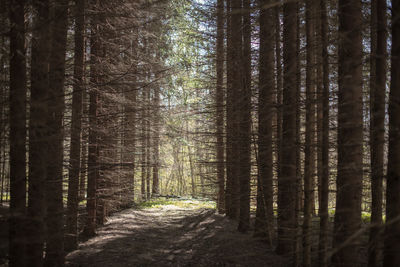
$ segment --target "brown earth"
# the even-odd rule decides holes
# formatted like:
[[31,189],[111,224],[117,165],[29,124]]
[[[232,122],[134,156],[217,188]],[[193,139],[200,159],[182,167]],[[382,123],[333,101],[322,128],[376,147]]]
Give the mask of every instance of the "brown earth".
[[286,266],[283,258],[276,256],[267,244],[253,238],[250,233],[246,234],[238,233],[236,229],[236,224],[222,215],[216,214],[214,209],[198,208],[184,208],[173,205],[165,205],[160,207],[139,210],[135,209],[130,209],[114,214],[103,227],[99,229],[97,236],[81,244],[77,250],[67,255],[66,260],[66,266],[94,266],[98,267],[107,266]]

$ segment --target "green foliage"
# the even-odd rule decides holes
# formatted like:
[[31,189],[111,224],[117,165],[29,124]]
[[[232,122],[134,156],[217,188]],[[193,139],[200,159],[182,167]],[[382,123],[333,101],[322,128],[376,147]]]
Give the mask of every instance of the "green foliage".
[[155,198],[157,199],[152,199],[148,201],[142,202],[138,204],[138,208],[140,209],[157,208],[161,208],[164,206],[170,205],[174,206],[178,208],[193,209],[215,209],[217,204],[213,201],[196,199],[175,199],[159,198]]

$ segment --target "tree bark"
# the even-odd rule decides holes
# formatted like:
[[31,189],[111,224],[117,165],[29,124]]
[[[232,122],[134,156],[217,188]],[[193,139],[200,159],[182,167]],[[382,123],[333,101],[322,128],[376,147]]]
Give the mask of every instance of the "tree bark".
[[323,267],[328,265],[327,259],[329,224],[329,215],[328,211],[329,197],[329,123],[329,85],[330,87],[329,78],[329,61],[328,48],[327,23],[328,25],[327,14],[326,0],[320,0],[320,40],[322,71],[322,94],[318,94],[318,104],[320,107],[318,111],[320,113],[322,112],[322,124],[318,132],[321,136],[318,149],[320,150],[319,156],[320,158],[320,164],[318,173],[319,177],[319,212],[320,222],[319,245],[319,250],[318,261],[320,266]]
[[[227,175],[225,200],[226,214],[230,219],[237,219],[239,215],[239,200],[238,157],[237,145],[238,119],[238,113],[236,108],[238,104],[238,92],[240,88],[240,72],[238,71],[239,59],[241,52],[241,48],[238,48],[237,42],[241,40],[240,23],[240,18],[241,14],[234,14],[241,7],[241,2],[237,0],[227,0],[227,50],[226,54],[227,60],[227,107],[226,114],[227,118],[226,127],[226,163]],[[238,52],[234,50],[239,49]]]
[[[99,175],[99,167],[98,158],[99,154],[98,141],[98,94],[96,86],[98,85],[99,73],[97,64],[99,64],[100,42],[98,34],[99,27],[95,17],[93,17],[91,22],[90,48],[90,80],[91,88],[89,92],[89,116],[88,157],[87,194],[87,205],[86,203],[87,216],[85,228],[83,234],[88,237],[94,236],[96,232],[96,220],[97,198],[97,182]],[[96,5],[97,1],[93,1],[96,3],[91,3],[91,7]]]
[[215,100],[216,110],[216,136],[217,142],[216,146],[217,176],[218,187],[217,204],[217,209],[220,214],[225,213],[225,187],[225,170],[224,163],[225,159],[224,152],[224,133],[223,129],[224,125],[224,87],[223,89],[224,71],[224,0],[217,0],[217,19],[216,62],[216,72],[217,77],[216,86]]
[[51,25],[51,51],[49,63],[49,87],[47,120],[48,138],[47,176],[46,183],[46,202],[47,206],[46,225],[47,232],[46,237],[46,249],[45,266],[60,266],[64,264],[64,221],[63,217],[64,213],[63,208],[63,136],[64,92],[65,64],[66,47],[67,41],[68,13],[68,0],[55,2],[54,9],[54,19]]
[[383,267],[400,266],[400,255],[398,252],[400,249],[400,195],[399,196],[400,188],[400,107],[399,103],[400,95],[400,15],[400,5],[399,1],[392,1],[392,37],[391,60],[391,81],[389,101],[389,149],[388,156],[387,179],[386,206],[386,222],[384,248],[384,256]]
[[360,229],[361,223],[361,196],[363,171],[362,166],[363,120],[362,116],[363,112],[362,93],[362,47],[361,26],[362,22],[361,3],[359,0],[350,2],[343,0],[339,0],[339,7],[339,82],[338,105],[338,169],[336,185],[337,190],[336,203],[334,235],[334,246],[338,251],[333,257],[333,262],[335,266],[353,266],[358,263],[358,240],[354,240],[345,246],[344,243],[356,232]]
[[304,170],[304,205],[303,228],[303,267],[311,266],[311,238],[312,226],[313,204],[314,198],[311,196],[314,194],[313,181],[315,178],[315,129],[316,124],[315,103],[316,84],[315,81],[316,77],[315,66],[315,32],[314,19],[315,0],[306,0],[306,53],[306,109],[305,142],[304,159],[305,157]]
[[34,1],[33,8],[36,14],[34,21],[34,29],[32,39],[31,74],[31,91],[30,108],[29,131],[29,177],[28,200],[28,214],[30,219],[29,236],[29,243],[27,251],[29,251],[28,260],[32,265],[42,266],[43,262],[43,253],[45,238],[45,230],[44,221],[46,214],[45,191],[46,186],[47,172],[46,168],[47,164],[48,151],[47,146],[48,129],[46,123],[46,118],[48,111],[47,101],[49,90],[49,78],[48,74],[49,68],[50,45],[49,40],[50,36],[49,21],[49,1]]
[[[156,196],[159,195],[159,159],[160,127],[160,89],[158,83],[154,89],[154,111],[153,117],[154,115],[154,122],[153,120],[154,125],[153,148],[153,175],[152,192],[152,196]],[[156,80],[159,80],[159,74],[156,74]]]
[[66,226],[65,247],[66,251],[71,251],[77,249],[78,239],[77,224],[79,200],[79,176],[81,169],[80,165],[81,161],[80,155],[81,151],[81,134],[82,112],[82,96],[84,88],[83,80],[84,62],[84,23],[85,19],[84,15],[85,9],[85,0],[75,0],[75,8],[74,12],[75,22],[75,34],[74,63],[74,83],[73,88],[72,111],[71,131],[70,154],[70,159],[68,187],[67,213],[66,220]]
[[379,266],[381,261],[381,238],[382,218],[384,162],[385,124],[385,106],[386,84],[386,71],[387,35],[386,31],[387,25],[387,20],[386,16],[387,8],[385,0],[372,0],[371,5],[371,42],[370,87],[370,142],[371,164],[371,192],[372,196],[371,213],[371,223],[373,226],[370,231],[368,251],[368,266],[372,267]]
[[293,258],[295,241],[296,225],[295,215],[297,192],[296,179],[296,153],[292,153],[296,148],[296,83],[297,77],[296,70],[297,60],[296,45],[297,31],[296,27],[297,19],[297,2],[286,2],[283,6],[283,20],[284,25],[283,34],[283,61],[284,65],[283,74],[283,95],[282,118],[282,140],[281,147],[280,172],[278,179],[278,244],[276,250],[279,255],[289,255]]
[[260,27],[259,72],[259,82],[258,133],[258,175],[257,206],[255,226],[255,234],[266,238],[268,243],[272,243],[274,217],[273,210],[273,182],[272,184],[273,173],[272,136],[273,132],[272,128],[273,112],[273,101],[275,81],[274,76],[274,43],[270,41],[273,40],[275,31],[274,24],[274,12],[273,8],[267,6],[272,2],[268,0],[259,0],[260,8],[260,15],[259,19]]
[[241,78],[242,80],[240,87],[239,108],[239,127],[238,131],[239,163],[240,200],[239,219],[238,231],[245,232],[250,228],[250,193],[251,159],[251,22],[250,15],[251,13],[250,0],[243,0],[241,12],[242,20],[242,42],[238,40],[236,49],[242,50],[242,55],[238,58],[241,63],[239,67],[239,71],[242,70]]
[[[10,0],[10,55],[10,114],[9,118],[10,132],[10,206],[9,233],[9,266],[24,266],[25,262],[25,226],[24,224],[26,216],[26,163],[26,96],[27,89],[26,82],[25,31],[24,10],[25,4],[25,0]],[[38,225],[42,225],[42,216],[38,215],[37,219]],[[38,238],[40,239],[44,236],[39,232]],[[28,257],[33,259],[38,260],[38,257]],[[28,241],[33,243],[33,237]],[[35,255],[31,251],[30,256]],[[39,245],[43,243],[38,240]]]

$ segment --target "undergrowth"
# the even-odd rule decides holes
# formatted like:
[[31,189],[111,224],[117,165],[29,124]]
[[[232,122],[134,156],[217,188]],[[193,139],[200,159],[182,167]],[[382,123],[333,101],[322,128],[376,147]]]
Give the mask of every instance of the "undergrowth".
[[213,201],[206,200],[190,199],[175,199],[159,198],[155,198],[157,199],[153,199],[139,203],[138,206],[139,209],[158,208],[160,208],[167,205],[172,205],[180,208],[201,209],[215,209],[217,204]]

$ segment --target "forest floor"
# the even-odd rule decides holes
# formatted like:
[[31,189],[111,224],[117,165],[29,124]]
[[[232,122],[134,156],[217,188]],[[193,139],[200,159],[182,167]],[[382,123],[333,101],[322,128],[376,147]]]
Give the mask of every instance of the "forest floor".
[[105,266],[285,266],[285,260],[278,256],[264,243],[252,237],[252,232],[245,234],[237,232],[235,223],[222,215],[216,214],[215,209],[208,207],[203,202],[192,200],[174,200],[167,203],[149,205],[145,207],[129,209],[113,214],[104,226],[99,229],[97,236],[79,245],[79,249],[67,255],[66,266],[94,266],[98,267]]

